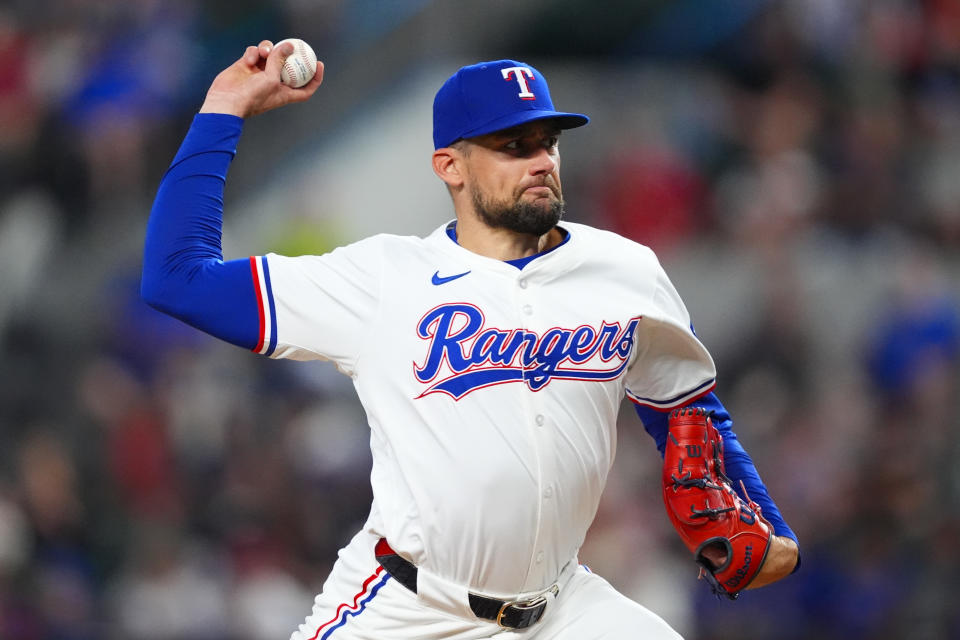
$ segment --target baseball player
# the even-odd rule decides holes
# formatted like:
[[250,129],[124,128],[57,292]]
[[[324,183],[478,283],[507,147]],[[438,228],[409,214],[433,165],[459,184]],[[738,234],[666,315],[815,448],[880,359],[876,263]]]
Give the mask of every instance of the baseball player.
[[[291,638],[306,640],[524,638],[542,640],[680,637],[664,621],[579,564],[576,556],[596,512],[616,448],[616,417],[623,395],[631,400],[667,462],[664,491],[669,513],[716,591],[728,595],[780,579],[798,565],[797,542],[732,431],[730,418],[713,393],[716,368],[708,352],[693,332],[687,310],[653,253],[641,244],[585,225],[564,222],[558,143],[561,131],[588,124],[587,115],[555,111],[545,79],[534,66],[509,59],[462,67],[440,87],[434,102],[434,171],[450,192],[456,217],[424,238],[377,235],[319,256],[285,257],[273,254],[223,262],[220,243],[223,186],[246,117],[311,97],[322,81],[323,64],[310,84],[295,90],[280,83],[279,70],[291,47],[263,41],[218,75],[157,193],[146,234],[142,294],[151,305],[219,338],[272,358],[328,359],[352,380],[370,423],[373,502],[367,522],[343,549],[311,612]],[[682,495],[694,508],[672,506],[667,494]],[[722,490],[722,504],[696,491]],[[701,522],[710,523],[705,536],[694,530]]]

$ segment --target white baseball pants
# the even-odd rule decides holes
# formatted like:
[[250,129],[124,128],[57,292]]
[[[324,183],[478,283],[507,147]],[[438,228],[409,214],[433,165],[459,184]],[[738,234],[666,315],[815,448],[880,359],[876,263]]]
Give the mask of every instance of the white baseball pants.
[[312,613],[292,636],[290,640],[477,640],[491,638],[501,640],[682,640],[681,636],[655,614],[616,591],[607,581],[578,565],[573,566],[561,576],[560,593],[550,601],[541,620],[527,629],[507,630],[490,621],[477,618],[465,602],[457,602],[447,594],[413,593],[384,571],[375,558],[374,549],[378,536],[363,530],[341,551],[321,594],[316,597]]

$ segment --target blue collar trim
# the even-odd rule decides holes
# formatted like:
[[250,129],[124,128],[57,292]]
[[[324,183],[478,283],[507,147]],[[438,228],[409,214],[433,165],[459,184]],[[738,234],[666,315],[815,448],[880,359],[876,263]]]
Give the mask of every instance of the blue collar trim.
[[[557,227],[564,237],[560,243],[553,247],[544,251],[522,258],[503,261],[521,270],[527,265],[535,259],[554,251],[568,242],[570,238],[570,233],[561,227]],[[457,242],[456,221],[454,220],[449,223],[446,228],[447,235],[455,242]]]

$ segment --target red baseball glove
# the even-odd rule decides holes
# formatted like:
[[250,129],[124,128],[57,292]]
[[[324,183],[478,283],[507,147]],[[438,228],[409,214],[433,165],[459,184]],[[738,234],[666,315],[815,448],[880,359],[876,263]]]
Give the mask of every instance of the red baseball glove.
[[[722,438],[706,411],[700,408],[681,408],[670,412],[662,478],[665,507],[674,527],[700,567],[700,575],[708,581],[714,593],[734,599],[747,587],[759,571],[765,559],[773,527],[762,517],[760,507],[748,497],[746,502],[735,493],[724,471]],[[716,564],[707,557],[718,558],[726,554],[722,564]]]

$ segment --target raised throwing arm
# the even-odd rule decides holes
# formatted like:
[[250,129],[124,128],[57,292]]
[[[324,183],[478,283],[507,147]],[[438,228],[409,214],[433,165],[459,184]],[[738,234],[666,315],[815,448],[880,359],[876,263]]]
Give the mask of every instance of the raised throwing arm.
[[318,62],[315,77],[304,87],[294,89],[280,82],[280,67],[293,48],[288,42],[276,49],[267,40],[247,48],[244,55],[215,78],[202,107],[159,186],[147,227],[140,294],[151,306],[210,334],[242,347],[256,349],[262,338],[262,310],[258,300],[257,267],[249,258],[224,262],[221,247],[223,216],[223,195],[227,171],[234,156],[245,118],[291,103],[307,100],[316,90],[322,80],[323,64]]

